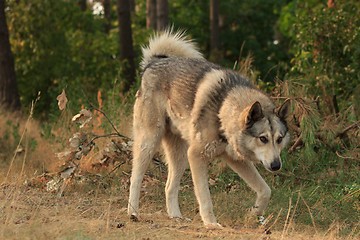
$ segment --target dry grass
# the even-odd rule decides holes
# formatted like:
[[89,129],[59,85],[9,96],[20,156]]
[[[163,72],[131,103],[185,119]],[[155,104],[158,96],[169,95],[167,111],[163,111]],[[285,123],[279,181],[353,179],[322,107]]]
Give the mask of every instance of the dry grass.
[[[292,199],[290,195],[289,205],[274,211],[269,212],[267,217],[268,223],[264,226],[259,225],[253,218],[246,217],[246,210],[252,203],[254,195],[246,186],[235,181],[228,191],[216,187],[222,182],[216,182],[212,188],[215,213],[218,219],[225,227],[221,229],[205,228],[200,220],[189,171],[184,175],[180,198],[180,205],[184,216],[192,219],[192,221],[169,219],[166,214],[165,209],[164,189],[166,178],[165,172],[160,170],[154,166],[150,170],[144,181],[141,203],[141,210],[142,214],[138,222],[131,221],[126,213],[129,178],[129,165],[125,164],[123,168],[107,178],[96,178],[96,180],[79,182],[73,181],[67,186],[62,197],[54,193],[46,192],[41,185],[47,182],[30,183],[33,176],[40,175],[45,169],[55,171],[61,163],[54,154],[63,144],[52,142],[41,137],[41,129],[37,123],[29,118],[23,119],[9,114],[1,113],[0,124],[1,139],[5,139],[7,122],[19,123],[18,134],[24,133],[24,137],[20,144],[26,151],[16,154],[12,151],[17,148],[15,142],[11,149],[1,152],[0,219],[1,223],[0,232],[0,239],[195,239],[199,238],[210,239],[345,239],[339,234],[346,224],[335,221],[325,230],[319,228],[314,221],[309,225],[298,223],[296,218],[299,204],[306,204],[310,218],[314,210],[302,196]],[[53,132],[57,137],[64,140],[75,130],[62,118],[58,126],[54,127]],[[96,153],[91,152],[86,158],[82,159],[83,169],[88,170],[96,158]],[[120,127],[120,131],[129,134],[128,117],[122,115],[123,123]],[[346,239],[358,239],[358,225]],[[31,151],[29,143],[31,139],[36,139],[37,145],[35,149]],[[222,165],[216,165],[219,169],[213,171],[227,171]],[[14,142],[16,138],[11,135],[6,142]],[[98,135],[103,133],[95,122]],[[10,160],[13,159],[13,164],[10,168]],[[111,168],[102,170],[108,172]],[[277,204],[273,200],[270,204]],[[289,195],[283,197],[289,199]],[[64,114],[63,118],[69,117]],[[68,129],[65,134],[64,128]]]
[[[342,239],[336,236],[340,226],[335,224],[326,232],[316,232],[310,227],[306,227],[299,231],[292,230],[280,231],[272,230],[270,235],[265,233],[263,227],[241,225],[231,226],[226,226],[222,229],[204,228],[197,215],[192,223],[182,220],[168,219],[164,210],[164,206],[157,206],[156,200],[151,204],[145,200],[142,207],[143,213],[138,223],[130,220],[126,213],[126,207],[127,191],[120,192],[114,188],[109,190],[107,194],[91,192],[85,193],[69,191],[63,197],[59,198],[54,194],[43,192],[24,186],[16,186],[3,184],[0,189],[1,222],[0,235],[2,239],[128,239],[195,239],[199,238],[214,239]],[[287,224],[287,229],[291,229],[291,224]],[[118,194],[108,194],[113,192]]]
[[45,166],[51,166],[55,150],[53,145],[51,145],[48,141],[41,137],[42,130],[38,122],[35,121],[30,117],[25,118],[15,114],[6,113],[0,112],[0,148],[2,149],[0,152],[0,167],[4,170],[0,172],[0,181],[10,181],[10,182],[14,181],[13,177],[19,178],[19,174],[25,177],[30,177],[41,173],[41,171],[45,171]]

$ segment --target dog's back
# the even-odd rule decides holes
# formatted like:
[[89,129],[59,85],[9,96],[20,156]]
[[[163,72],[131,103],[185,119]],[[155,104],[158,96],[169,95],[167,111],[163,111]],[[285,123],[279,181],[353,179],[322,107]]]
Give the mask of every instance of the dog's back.
[[[151,39],[148,47],[143,49],[143,59],[141,63],[142,69],[142,84],[137,94],[138,102],[144,97],[158,100],[152,104],[158,104],[158,108],[164,108],[159,115],[160,118],[166,118],[173,129],[183,129],[181,132],[182,137],[189,140],[191,137],[190,128],[182,125],[196,121],[196,124],[200,125],[202,119],[206,119],[206,124],[216,124],[219,130],[219,122],[214,122],[211,120],[216,120],[221,106],[226,96],[235,88],[242,89],[247,92],[252,91],[259,92],[249,82],[246,78],[233,71],[207,61],[202,56],[192,42],[187,40],[179,33],[174,34],[166,32]],[[267,98],[263,104],[272,103]],[[157,111],[151,111],[152,117]],[[144,110],[137,110],[137,105],[134,111],[146,111]],[[244,104],[248,104],[246,100]]]

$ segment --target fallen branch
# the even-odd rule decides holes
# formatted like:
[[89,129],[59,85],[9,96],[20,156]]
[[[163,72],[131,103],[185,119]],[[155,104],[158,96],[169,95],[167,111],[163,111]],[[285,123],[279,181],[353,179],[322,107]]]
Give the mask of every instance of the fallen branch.
[[343,198],[341,199],[332,206],[333,208],[335,206],[344,200],[354,195],[355,195],[355,194],[360,192],[360,189],[352,193],[347,195]]
[[121,166],[126,163],[124,162],[126,161],[119,163],[118,165],[114,167],[111,171],[101,178],[105,178],[109,176],[110,175]]
[[289,150],[288,153],[291,154],[295,151],[297,147],[303,144],[303,141],[301,136],[299,137],[298,137],[294,144],[292,146]]
[[314,229],[317,234],[318,232],[316,226],[315,221],[311,212],[311,210],[309,206],[302,195],[301,195],[300,191],[299,193],[301,197],[301,198],[306,206],[310,215]]
[[106,113],[99,109],[100,108],[95,107],[95,105],[91,103],[91,102],[87,97],[85,93],[83,92],[84,95],[88,103],[91,107],[92,109],[97,111],[104,115],[105,117],[108,121],[117,134],[119,136],[126,139],[131,140],[130,138],[121,134],[120,133],[114,125],[110,119],[106,114]]
[[359,123],[360,125],[360,120],[358,121],[357,121],[352,124],[343,130],[343,131],[336,134],[336,137],[340,137],[342,136],[348,131],[356,127],[360,128]]
[[318,111],[320,115],[322,114],[320,106],[320,99],[318,95],[315,100],[314,100],[316,104]]
[[90,144],[91,143],[97,139],[100,138],[113,136],[122,137],[127,139],[131,139],[125,136],[120,135],[117,133],[109,133],[111,134],[100,135],[96,135],[90,140]]

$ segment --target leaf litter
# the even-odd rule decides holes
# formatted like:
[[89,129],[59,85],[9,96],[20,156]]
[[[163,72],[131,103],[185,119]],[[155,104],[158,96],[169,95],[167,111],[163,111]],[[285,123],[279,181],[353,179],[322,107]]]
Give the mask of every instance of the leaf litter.
[[[108,142],[95,158],[98,162],[91,164],[91,168],[97,170],[106,169],[109,167],[113,167],[112,171],[105,176],[107,176],[118,168],[123,164],[130,161],[132,157],[132,147],[133,141],[129,138],[125,138],[121,135],[114,133],[102,136],[98,136],[90,132],[80,131],[73,134],[68,140],[68,147],[61,152],[56,153],[55,155],[59,160],[63,162],[58,171],[54,173],[45,173],[26,182],[27,185],[49,192],[56,193],[60,196],[62,195],[68,183],[72,182],[76,183],[91,182],[97,181],[99,177],[98,174],[91,174],[80,167],[81,160],[91,152],[95,145],[95,141],[101,138],[107,138]],[[89,110],[83,109],[72,118],[71,122],[79,125],[80,130],[90,123],[93,118],[93,113]],[[58,96],[59,108],[64,107],[65,92],[64,89],[62,94]],[[129,182],[125,180],[124,182]]]

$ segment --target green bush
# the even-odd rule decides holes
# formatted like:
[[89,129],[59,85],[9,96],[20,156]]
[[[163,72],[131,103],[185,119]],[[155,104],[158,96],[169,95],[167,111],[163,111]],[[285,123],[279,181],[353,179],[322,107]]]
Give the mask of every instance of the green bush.
[[353,99],[359,92],[360,70],[360,3],[354,0],[348,1],[337,1],[334,6],[326,6],[323,1],[306,0],[308,1],[294,1],[289,3],[282,11],[280,19],[280,29],[284,35],[290,38],[292,42],[290,50],[293,55],[291,63],[292,67],[290,72],[287,78],[301,78],[306,86],[306,93],[315,96],[331,97],[336,94],[340,104],[340,109],[348,107],[351,103],[347,100],[355,100],[358,104],[360,99]]
[[22,104],[26,106],[34,99],[41,90],[41,97],[36,110],[38,116],[46,117],[57,112],[56,96],[60,94],[65,87],[70,98],[77,99],[70,104],[77,109],[82,103],[78,101],[83,96],[82,91],[86,92],[89,96],[95,96],[98,90],[111,88],[115,79],[119,74],[121,63],[115,59],[118,51],[117,38],[117,33],[105,34],[103,30],[104,23],[103,19],[94,16],[91,11],[82,12],[75,1],[42,0],[26,1],[22,0],[18,1],[10,1],[7,11],[12,49],[15,57],[15,66]]
[[[281,8],[286,4],[286,1],[270,0],[244,0],[242,1],[230,0],[228,1],[220,1],[219,21],[220,29],[220,41],[223,58],[219,61],[221,65],[224,65],[230,68],[234,67],[234,62],[239,60],[239,58],[246,58],[249,53],[254,57],[253,67],[259,72],[258,77],[265,81],[273,82],[277,74],[277,65],[281,62],[286,62],[288,57],[284,48],[286,41],[281,41],[276,27]],[[209,0],[196,1],[182,0],[175,1],[170,1],[170,19],[174,25],[178,28],[186,29],[191,36],[197,41],[205,55],[209,55],[210,41]]]

